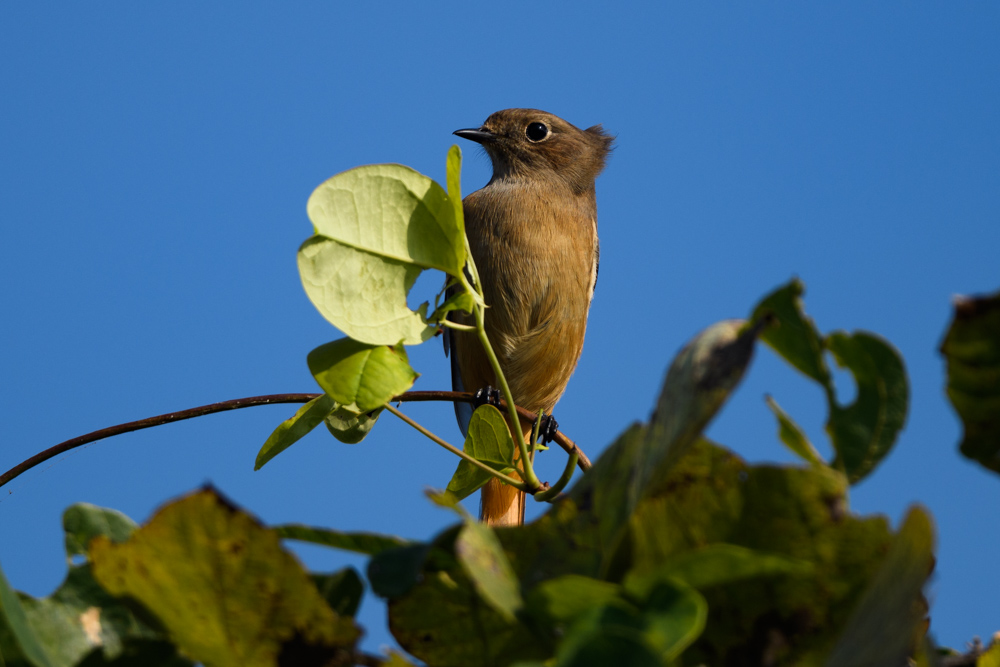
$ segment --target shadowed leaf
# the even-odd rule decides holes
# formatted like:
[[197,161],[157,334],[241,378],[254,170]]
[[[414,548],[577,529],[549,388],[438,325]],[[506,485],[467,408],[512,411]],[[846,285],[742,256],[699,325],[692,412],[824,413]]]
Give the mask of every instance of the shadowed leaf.
[[398,537],[364,532],[345,532],[328,529],[311,527],[299,524],[285,524],[272,527],[273,531],[281,538],[302,541],[368,555],[375,555],[386,550],[409,545],[409,541]]
[[905,422],[908,405],[908,386],[904,367],[898,353],[883,339],[861,331],[850,335],[836,331],[827,337],[827,346],[839,364],[852,372],[858,388],[856,400],[846,408],[831,402],[827,429],[837,453],[834,465],[843,469],[852,484],[868,475],[889,452]]
[[65,534],[65,547],[68,556],[85,554],[90,540],[98,535],[106,536],[115,542],[125,541],[138,526],[134,521],[119,511],[100,507],[86,503],[76,503],[63,512],[63,527]]
[[382,407],[371,412],[358,414],[339,407],[328,415],[325,422],[329,431],[338,440],[346,444],[357,444],[363,440],[374,426],[382,412]]
[[506,556],[491,527],[472,520],[467,522],[459,534],[455,544],[455,555],[478,592],[484,600],[509,621],[513,621],[516,613],[523,605],[518,583]]
[[318,591],[333,611],[341,616],[354,617],[360,605],[364,592],[364,584],[358,572],[353,567],[347,567],[330,574],[310,574],[311,578]]
[[941,352],[946,357],[948,375],[947,394],[963,423],[964,432],[960,448],[963,455],[1000,474],[1000,292],[988,297],[965,297],[956,299],[954,318],[941,346]]
[[800,280],[794,278],[791,282],[768,295],[755,307],[752,317],[755,321],[769,313],[776,319],[776,326],[772,326],[761,333],[761,340],[773,349],[783,358],[800,371],[826,388],[832,387],[830,372],[823,358],[823,347],[821,338],[812,320],[803,313],[801,297],[804,292],[804,286]]
[[771,396],[766,396],[767,404],[779,422],[779,439],[794,453],[813,465],[825,465],[825,463],[801,429],[777,403]]
[[929,516],[922,508],[911,509],[897,535],[893,538],[889,552],[851,617],[834,649],[825,663],[826,667],[880,667],[884,665],[903,665],[921,638],[922,630],[921,623],[927,613],[927,605],[921,593],[933,567],[933,527]]
[[280,453],[309,433],[327,417],[337,404],[329,396],[325,394],[311,400],[298,409],[294,415],[280,424],[267,439],[259,451],[255,463],[254,470],[258,470]]
[[[468,433],[463,448],[466,453],[496,470],[508,474],[513,470],[513,460],[514,444],[504,418],[497,408],[487,404],[476,409],[468,425]],[[467,497],[487,483],[491,477],[487,472],[464,460],[460,460],[456,471],[448,484],[446,491],[459,500]]]

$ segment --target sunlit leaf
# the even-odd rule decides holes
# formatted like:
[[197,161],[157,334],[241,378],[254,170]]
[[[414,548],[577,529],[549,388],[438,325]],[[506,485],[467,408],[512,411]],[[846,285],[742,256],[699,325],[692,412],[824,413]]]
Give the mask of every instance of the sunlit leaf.
[[964,297],[956,299],[954,318],[941,346],[941,351],[947,361],[948,376],[947,395],[962,421],[964,432],[960,448],[963,455],[996,472],[1000,472],[1000,292],[988,297]]
[[343,408],[337,408],[326,417],[326,425],[331,434],[338,440],[347,444],[356,444],[362,441],[374,426],[382,412],[381,408],[365,413],[358,414]]
[[335,402],[326,393],[311,400],[298,409],[294,415],[280,424],[267,439],[259,451],[255,463],[254,469],[258,470],[280,453],[309,433],[325,419],[336,406]]
[[312,193],[307,204],[307,212],[319,235],[371,253],[421,267],[438,269],[452,275],[458,275],[465,263],[463,228],[456,216],[455,205],[436,182],[408,167],[395,164],[378,164],[359,167],[339,174],[327,180]]
[[393,397],[409,389],[418,375],[410,366],[402,346],[368,345],[349,338],[344,338],[323,345],[310,352],[307,359],[310,370],[318,383],[330,397],[342,407],[361,413],[366,413],[380,407]]
[[298,252],[298,266],[303,286],[311,302],[328,321],[352,338],[366,343],[392,345],[401,341],[405,344],[418,344],[434,336],[438,328],[426,321],[428,303],[424,303],[413,312],[407,304],[407,295],[423,269],[419,266],[379,256],[321,236],[314,236],[303,243]]
[[464,291],[457,291],[447,298],[432,314],[429,319],[434,322],[441,322],[449,312],[456,311],[472,312],[474,305],[474,298],[471,293]]
[[272,666],[279,656],[298,655],[307,650],[317,658],[351,648],[360,634],[351,620],[333,613],[295,559],[281,548],[278,535],[258,524],[252,517],[236,509],[210,489],[197,492],[163,507],[125,543],[115,544],[100,536],[90,542],[90,557],[95,578],[112,594],[137,599],[164,624],[172,639],[187,655],[209,666]]
[[766,401],[768,406],[773,412],[779,423],[779,439],[794,453],[813,465],[824,465],[825,463],[803,431],[777,403],[771,396],[767,396]]
[[[486,404],[475,410],[469,423],[468,432],[463,449],[466,453],[496,470],[508,474],[513,470],[513,454],[515,446],[504,418],[496,407]],[[491,477],[489,473],[464,460],[460,460],[457,469],[445,490],[458,500],[467,497],[487,483]]]
[[932,522],[929,516],[922,508],[911,509],[891,544],[888,554],[853,613],[834,649],[825,663],[826,667],[881,667],[885,665],[903,665],[920,638],[921,622],[926,616],[927,604],[920,592],[930,576],[934,561],[933,551],[934,539]]
[[454,216],[458,227],[464,235],[464,213],[462,200],[460,180],[462,161],[462,151],[458,145],[452,145],[448,152],[446,162],[446,180],[447,194],[454,211]]
[[285,524],[272,527],[273,531],[280,537],[284,539],[292,539],[368,555],[375,555],[386,550],[409,545],[409,541],[397,537],[365,532],[345,532],[328,529],[311,527],[299,524]]

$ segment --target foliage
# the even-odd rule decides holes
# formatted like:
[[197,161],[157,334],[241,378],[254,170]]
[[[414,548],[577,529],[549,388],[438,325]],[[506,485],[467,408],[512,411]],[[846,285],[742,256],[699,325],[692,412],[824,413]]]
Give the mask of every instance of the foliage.
[[[51,667],[78,665],[410,665],[408,655],[364,655],[355,616],[366,586],[388,602],[388,623],[394,637],[412,657],[434,666],[500,665],[576,667],[591,665],[871,665],[934,664],[922,591],[933,567],[934,527],[926,510],[913,506],[896,532],[882,516],[860,517],[849,511],[849,487],[872,473],[890,451],[905,422],[910,394],[903,362],[890,344],[868,331],[821,333],[802,308],[803,285],[796,279],[764,297],[746,320],[721,321],[693,337],[671,362],[650,420],[631,424],[567,493],[558,493],[573,475],[577,454],[570,455],[564,476],[550,488],[534,478],[516,411],[497,365],[508,414],[488,404],[475,410],[464,445],[457,449],[389,405],[417,378],[405,350],[456,324],[446,318],[454,310],[468,311],[488,355],[493,355],[482,326],[483,296],[465,239],[459,183],[461,156],[455,147],[448,154],[446,188],[400,165],[373,165],[338,174],[315,190],[307,207],[316,232],[299,250],[299,269],[306,292],[321,314],[347,335],[308,354],[309,369],[324,392],[276,428],[257,455],[257,469],[323,422],[342,443],[361,443],[388,409],[461,458],[445,492],[430,494],[431,500],[457,513],[457,523],[426,541],[292,524],[267,528],[209,487],[166,504],[142,528],[115,511],[77,504],[64,514],[67,556],[76,558],[62,586],[48,598],[36,599],[13,591],[0,572],[0,664]],[[800,466],[753,465],[701,435],[748,370],[758,338],[825,392],[834,458],[825,462],[796,422],[769,396],[780,440],[804,461]],[[967,427],[962,452],[999,471],[1000,300],[999,296],[961,301],[942,348],[949,368],[948,393]],[[494,475],[552,504],[539,519],[525,526],[497,529],[475,522],[458,504]],[[370,556],[365,577],[351,568],[328,574],[306,573],[280,541],[306,541]],[[445,273],[444,288],[431,305],[410,309],[406,298],[418,274],[431,268]],[[851,405],[838,402],[826,355],[851,373],[859,390]]]

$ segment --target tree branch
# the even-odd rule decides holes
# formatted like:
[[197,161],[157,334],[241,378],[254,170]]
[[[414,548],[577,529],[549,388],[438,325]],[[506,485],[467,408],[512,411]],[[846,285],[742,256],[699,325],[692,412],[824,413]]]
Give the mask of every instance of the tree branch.
[[[32,468],[56,456],[78,447],[113,436],[215,413],[262,405],[293,403],[305,403],[319,396],[315,393],[290,393],[259,396],[235,399],[151,417],[106,428],[73,438],[40,452],[0,475],[0,488]],[[430,401],[473,402],[473,395],[468,392],[438,391],[412,391],[394,397],[391,402],[423,402]],[[577,453],[579,459],[578,465],[584,472],[591,467],[591,462],[575,443],[558,431],[553,440],[569,454]],[[521,407],[517,407],[518,413],[527,419],[534,419],[534,414]]]

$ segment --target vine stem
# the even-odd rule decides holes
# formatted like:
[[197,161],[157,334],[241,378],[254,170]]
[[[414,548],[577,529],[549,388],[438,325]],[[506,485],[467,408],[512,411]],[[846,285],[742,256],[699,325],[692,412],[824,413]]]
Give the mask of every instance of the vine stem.
[[478,336],[484,348],[506,402],[511,421],[511,425],[519,451],[524,473],[524,480],[528,487],[534,489],[541,485],[534,471],[528,452],[515,403],[510,389],[485,330],[485,309],[477,306],[475,310]]
[[388,403],[383,406],[390,412],[434,442],[462,459],[478,467],[489,474],[522,491],[527,491],[525,483],[497,471],[442,439]]
[[[322,395],[315,393],[288,393],[257,396],[230,400],[160,415],[109,427],[70,439],[47,449],[29,458],[0,475],[0,488],[28,470],[52,458],[78,447],[113,436],[215,413],[263,405],[306,403]],[[444,401],[473,403],[473,394],[466,392],[442,391],[411,391],[394,397],[392,402],[415,402]],[[569,454],[578,453],[580,470],[587,471],[592,463],[573,441],[559,431],[553,440]],[[533,413],[517,406],[516,411],[527,419],[533,418]]]

